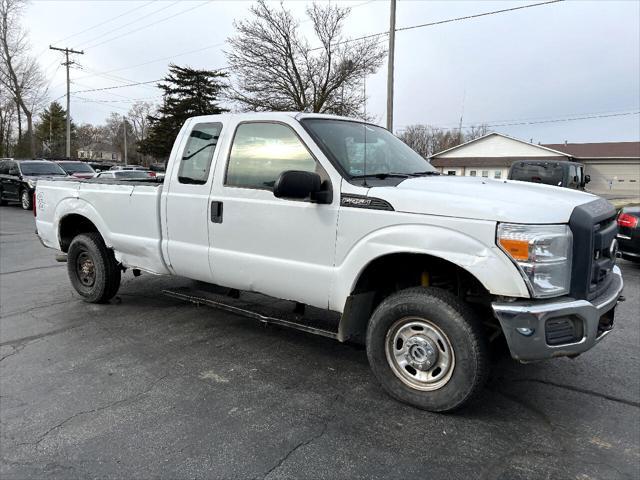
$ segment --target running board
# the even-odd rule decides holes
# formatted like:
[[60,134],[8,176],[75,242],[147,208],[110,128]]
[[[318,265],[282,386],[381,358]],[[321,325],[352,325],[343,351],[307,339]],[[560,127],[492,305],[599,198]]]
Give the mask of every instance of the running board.
[[[274,324],[317,335],[337,340],[338,336],[337,332],[332,331],[319,328],[265,314],[239,306],[233,305],[218,298],[211,298],[211,295],[206,292],[193,291],[182,289],[166,289],[161,292],[167,296],[190,302],[199,305],[205,305],[222,310],[257,320],[265,324]],[[233,298],[229,298],[229,302],[233,302]],[[220,297],[220,295],[215,295],[215,297]]]

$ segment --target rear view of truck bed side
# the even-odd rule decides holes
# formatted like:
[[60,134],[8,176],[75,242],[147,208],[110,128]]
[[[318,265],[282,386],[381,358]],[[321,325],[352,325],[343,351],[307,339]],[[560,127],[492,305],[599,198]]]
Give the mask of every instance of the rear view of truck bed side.
[[169,273],[162,256],[161,247],[160,197],[162,190],[162,184],[137,182],[55,180],[38,182],[36,193],[36,223],[38,234],[45,246],[66,252],[73,237],[79,232],[97,231],[102,237],[106,245],[115,251],[117,260],[124,265],[135,267],[157,274],[165,274]]

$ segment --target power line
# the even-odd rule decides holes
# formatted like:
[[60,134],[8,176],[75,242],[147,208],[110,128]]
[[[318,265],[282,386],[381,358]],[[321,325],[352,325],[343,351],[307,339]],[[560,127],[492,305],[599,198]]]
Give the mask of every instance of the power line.
[[[146,20],[150,17],[175,5],[180,2],[178,0],[166,5],[165,5],[158,9],[152,11],[144,15],[138,17],[132,20],[113,29],[107,33],[111,34],[140,21]],[[91,43],[104,37],[104,33],[90,38],[82,42],[89,45],[83,48],[92,48]]]
[[[94,70],[92,75],[87,75],[77,78],[81,79],[103,74],[107,74],[111,73],[135,68],[166,60],[169,60],[186,55],[196,53],[224,45],[225,41],[205,46],[199,48],[181,52],[168,56],[158,58],[140,63],[117,68],[100,72]],[[352,9],[360,7],[371,3],[376,0],[369,0],[364,2],[354,5],[348,7]],[[229,69],[229,67],[224,67],[217,70],[222,70]]]
[[[86,46],[87,49],[95,48],[102,45],[110,42],[114,40],[119,39],[130,34],[135,33],[155,25],[162,22],[173,19],[177,16],[181,15],[188,12],[201,7],[213,1],[214,0],[207,0],[200,4],[183,10],[146,25],[136,28],[113,37],[107,39],[98,43]],[[173,5],[179,2],[175,2],[170,5]]]
[[130,103],[140,101],[158,100],[162,96],[160,95],[154,97],[134,98],[130,98],[117,100],[107,99],[93,99],[74,95],[74,97],[80,100],[85,101],[91,102],[108,103]]
[[[508,120],[496,122],[496,121],[485,122],[481,121],[472,124],[462,125],[463,129],[475,126],[497,127],[512,126],[529,125],[555,123],[594,119],[629,116],[640,114],[640,111],[629,111],[605,113],[597,113],[569,115],[562,117],[538,120]],[[428,124],[432,127],[453,130],[459,130],[459,126],[451,127],[453,126],[434,125]],[[397,131],[404,131],[409,126],[404,126],[397,129]]]
[[158,58],[140,63],[117,68],[105,71],[100,72],[96,71],[92,74],[79,77],[79,79],[91,77],[97,75],[104,75],[124,70],[132,69],[141,66],[143,66],[161,61],[168,60],[182,56],[203,51],[209,49],[217,47],[224,45],[225,42],[218,43],[209,45],[203,47],[182,52],[169,56]]
[[[467,20],[492,15],[504,13],[551,4],[565,1],[563,0],[549,0],[549,1],[498,10],[448,19],[432,22],[404,27],[396,28],[395,31],[397,32],[426,27]],[[356,41],[385,35],[389,35],[389,31],[384,31],[359,37],[348,39],[332,44],[332,46],[336,46]],[[313,51],[321,49],[325,47],[316,47],[310,50]]]
[[62,42],[82,34],[88,31],[93,30],[99,27],[131,13],[138,10],[143,8],[152,3],[159,0],[152,0],[148,2],[131,9],[127,10],[119,15],[110,18],[78,32],[56,41],[54,43]]
[[147,81],[143,82],[139,82],[123,85],[108,87],[97,88],[91,89],[83,90],[72,92],[72,94],[91,92],[98,91],[102,91],[116,89],[129,87],[148,84],[159,82],[165,79],[158,79],[156,80]]

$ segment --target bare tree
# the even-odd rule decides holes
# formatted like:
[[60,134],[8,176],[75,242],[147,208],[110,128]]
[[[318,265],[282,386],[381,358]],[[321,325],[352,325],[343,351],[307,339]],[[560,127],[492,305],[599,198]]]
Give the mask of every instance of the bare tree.
[[35,137],[33,129],[33,113],[42,104],[44,93],[44,77],[34,57],[28,54],[29,47],[26,33],[20,25],[20,18],[26,4],[26,0],[0,0],[0,66],[0,82],[12,95],[17,108],[18,118],[19,140],[22,140],[21,113],[26,117],[30,156],[35,156],[36,148]]
[[437,153],[456,146],[462,143],[467,142],[485,135],[490,132],[487,125],[470,126],[467,130],[460,131],[459,129],[443,129],[426,125],[417,124],[406,127],[398,137],[423,157],[428,158]]
[[350,42],[341,34],[350,9],[330,5],[322,6],[314,4],[305,10],[313,25],[314,34],[320,46],[313,49],[307,40],[298,33],[299,22],[283,7],[271,9],[264,0],[260,0],[250,8],[252,19],[233,22],[238,34],[228,39],[232,51],[226,53],[231,71],[235,75],[230,95],[231,100],[238,102],[244,110],[259,111],[304,111],[340,114],[354,116],[364,116],[361,110],[365,100],[362,86],[365,75],[375,73],[385,60],[386,50],[380,46],[377,37]]
[[12,151],[12,142],[14,133],[13,131],[16,120],[16,110],[15,103],[7,90],[0,83],[0,157],[10,156]]
[[[146,139],[150,123],[149,121],[149,117],[153,113],[154,109],[153,105],[149,102],[138,101],[132,105],[128,113],[128,118],[131,123],[133,131],[133,136],[137,146]],[[143,162],[145,161],[145,155],[139,153],[136,148],[136,154],[140,155]]]

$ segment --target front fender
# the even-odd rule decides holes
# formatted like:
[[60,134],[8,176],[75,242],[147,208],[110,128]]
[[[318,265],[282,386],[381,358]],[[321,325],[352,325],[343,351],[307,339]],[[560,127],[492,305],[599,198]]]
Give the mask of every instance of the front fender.
[[[459,230],[437,225],[407,224],[384,227],[371,232],[359,240],[349,249],[336,269],[336,277],[331,298],[331,309],[342,311],[346,300],[353,290],[361,274],[371,262],[383,256],[399,253],[425,254],[451,262],[470,273],[492,294],[506,296],[528,298],[529,293],[521,276],[513,264],[495,244],[495,223],[473,224],[473,236]],[[481,239],[486,239],[484,244]]]

